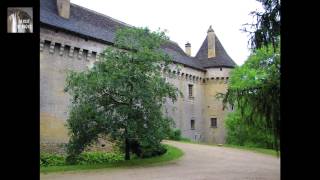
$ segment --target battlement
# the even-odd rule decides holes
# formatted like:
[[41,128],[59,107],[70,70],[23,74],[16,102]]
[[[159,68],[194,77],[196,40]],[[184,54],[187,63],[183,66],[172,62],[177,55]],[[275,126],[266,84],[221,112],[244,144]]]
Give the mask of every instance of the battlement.
[[70,58],[76,58],[80,60],[91,61],[93,60],[98,61],[101,55],[100,53],[93,50],[88,49],[84,49],[80,47],[73,46],[69,44],[65,44],[61,42],[57,42],[46,39],[40,39],[40,52],[48,51],[50,54],[62,56],[67,56]]
[[167,70],[164,70],[162,71],[165,77],[171,78],[174,79],[182,80],[194,83],[201,84],[218,83],[222,83],[227,84],[229,81],[229,77],[227,76],[220,76],[218,75],[214,76],[211,74],[210,73],[210,77],[206,77],[205,73],[203,76],[195,75],[192,74],[186,70],[187,71],[178,71],[170,69]]

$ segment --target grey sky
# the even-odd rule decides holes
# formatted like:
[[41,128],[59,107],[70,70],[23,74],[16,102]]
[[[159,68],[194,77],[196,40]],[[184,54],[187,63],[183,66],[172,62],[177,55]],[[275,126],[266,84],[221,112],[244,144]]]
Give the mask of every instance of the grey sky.
[[161,29],[162,30],[168,30],[167,34],[171,40],[176,41],[183,50],[187,41],[191,42],[192,56],[195,56],[206,36],[207,30],[211,24],[216,34],[229,55],[239,65],[243,64],[249,54],[248,45],[248,34],[240,31],[242,24],[250,23],[254,20],[248,13],[257,9],[261,9],[261,5],[255,0],[137,0],[133,1],[127,0],[71,0],[72,3],[88,8],[129,24],[138,27],[147,27],[153,30]]

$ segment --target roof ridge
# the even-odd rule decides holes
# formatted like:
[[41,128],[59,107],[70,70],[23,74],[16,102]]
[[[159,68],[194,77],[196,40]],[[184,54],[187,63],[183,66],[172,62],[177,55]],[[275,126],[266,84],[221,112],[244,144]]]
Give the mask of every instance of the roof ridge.
[[[134,26],[121,21],[109,16],[99,12],[95,11],[79,5],[78,4],[70,3],[71,5],[76,6],[85,10],[96,14],[110,19],[111,20],[119,23],[126,26],[131,27],[136,27]],[[177,42],[174,41],[170,39],[169,38],[169,42],[173,43],[177,45],[182,49]]]
[[204,40],[201,44],[195,56],[196,58],[200,52],[201,49],[205,42],[207,38],[207,36],[205,36]]
[[111,20],[126,26],[132,27],[136,27],[132,25],[131,25],[116,19],[102,13],[95,11],[79,5],[78,4],[70,3],[71,5],[76,6],[85,10],[91,12],[100,16],[102,16],[110,19]]

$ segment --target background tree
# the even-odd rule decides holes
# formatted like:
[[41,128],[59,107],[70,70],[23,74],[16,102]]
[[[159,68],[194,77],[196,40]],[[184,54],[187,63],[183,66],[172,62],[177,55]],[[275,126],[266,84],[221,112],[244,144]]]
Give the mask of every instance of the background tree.
[[68,159],[70,163],[83,151],[85,147],[96,141],[101,134],[108,135],[113,139],[117,140],[123,144],[125,153],[125,159],[130,160],[130,145],[137,144],[140,148],[139,155],[143,156],[144,151],[140,149],[150,149],[154,151],[160,148],[160,141],[165,138],[172,121],[162,115],[162,106],[168,96],[173,102],[177,99],[178,91],[174,86],[166,82],[161,75],[161,68],[167,69],[173,59],[160,49],[161,45],[167,42],[168,38],[164,32],[152,32],[146,28],[126,28],[117,30],[114,45],[114,47],[109,47],[103,52],[103,56],[95,65],[92,69],[82,72],[72,72],[68,75],[66,87],[66,91],[72,96],[72,104],[70,113],[67,123],[70,133],[70,140],[68,146]]
[[254,23],[248,24],[250,23],[244,24],[244,26],[243,31],[248,32],[250,35],[249,43],[251,46],[252,50],[255,50],[260,48],[263,46],[267,46],[271,43],[274,48],[279,45],[280,37],[279,39],[280,33],[280,24],[281,26],[280,17],[280,0],[256,0],[260,2],[264,8],[264,12],[254,11],[250,13],[256,20],[256,22]]
[[225,122],[225,124],[227,131],[227,135],[226,142],[229,144],[251,147],[265,148],[270,149],[275,149],[275,145],[274,132],[270,129],[266,128],[267,126],[266,122],[264,118],[258,118],[254,119],[254,121],[249,123],[247,118],[250,114],[251,110],[247,110],[251,107],[245,107],[244,114],[241,114],[241,110],[237,109],[233,112],[229,113]]
[[[229,104],[236,107],[236,111],[234,114],[230,115],[226,122],[227,128],[238,127],[241,131],[236,132],[231,130],[228,131],[228,135],[232,136],[236,134],[240,137],[250,138],[250,136],[245,136],[245,132],[263,132],[264,141],[271,142],[268,138],[270,134],[274,137],[273,146],[277,151],[279,149],[280,125],[280,0],[256,0],[261,2],[265,12],[254,11],[250,13],[257,19],[256,23],[250,24],[245,24],[243,30],[250,33],[250,37],[249,42],[251,45],[252,52],[247,61],[241,67],[236,67],[231,73],[227,94],[218,94],[219,97],[223,96],[224,105]],[[251,137],[258,135],[252,133]],[[243,138],[241,141],[245,141]]]
[[[273,147],[278,150],[279,146],[280,126],[280,48],[277,46],[275,53],[271,45],[268,47],[263,47],[252,53],[246,62],[240,67],[235,68],[231,73],[230,77],[230,81],[228,86],[228,90],[226,94],[218,94],[224,97],[223,101],[225,105],[230,104],[236,107],[237,118],[241,118],[240,122],[242,122],[246,125],[257,130],[266,132],[264,134],[271,134],[274,136]],[[254,136],[257,134],[253,134],[250,136]],[[239,127],[240,129],[240,123],[238,123]]]

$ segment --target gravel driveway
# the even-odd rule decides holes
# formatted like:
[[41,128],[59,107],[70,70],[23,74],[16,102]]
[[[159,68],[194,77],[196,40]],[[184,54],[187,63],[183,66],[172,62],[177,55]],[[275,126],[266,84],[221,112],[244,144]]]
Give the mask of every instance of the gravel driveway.
[[40,174],[41,180],[127,180],[180,180],[280,180],[280,159],[272,156],[241,150],[230,148],[194,144],[190,144],[170,141],[166,141],[166,143],[177,147],[183,150],[185,154],[181,159],[162,165],[155,165],[148,167],[122,168],[120,169],[104,169],[87,171],[71,172],[60,173]]

